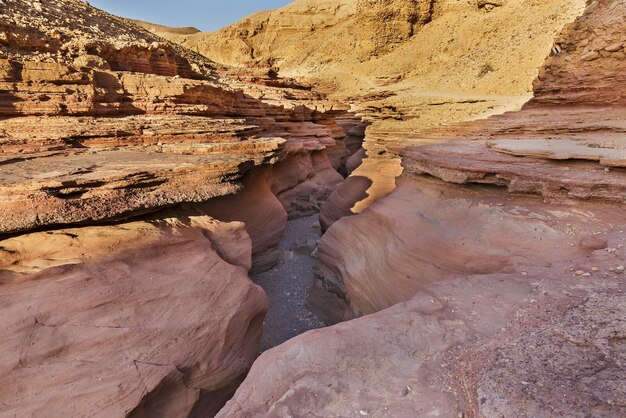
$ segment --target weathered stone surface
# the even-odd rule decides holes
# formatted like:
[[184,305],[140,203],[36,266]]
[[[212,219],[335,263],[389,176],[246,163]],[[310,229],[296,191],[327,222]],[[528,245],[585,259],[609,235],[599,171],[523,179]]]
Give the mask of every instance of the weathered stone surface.
[[[476,1],[355,1],[334,0],[322,1],[299,0],[283,8],[253,15],[217,32],[165,36],[220,62],[241,67],[265,68],[283,75],[314,83],[318,89],[336,98],[349,101],[357,111],[372,124],[363,144],[369,160],[353,175],[370,180],[369,190],[350,194],[362,200],[349,202],[344,199],[347,194],[331,196],[327,214],[322,208],[322,221],[326,228],[342,216],[359,212],[377,199],[391,192],[402,169],[398,158],[391,164],[386,154],[386,143],[395,143],[403,147],[418,133],[427,128],[475,119],[517,108],[529,98],[533,80],[557,33],[584,9],[584,0],[535,2],[526,0],[482,2]],[[497,13],[484,13],[498,5]]]
[[[455,0],[297,0],[282,8],[257,13],[216,32],[177,35],[158,30],[154,31],[217,62],[233,66],[270,68],[286,76],[311,80],[320,88],[337,98],[365,99],[369,103],[374,103],[373,96],[390,95],[389,104],[397,108],[414,106],[420,99],[418,92],[434,93],[434,97],[445,98],[444,92],[513,95],[527,92],[557,33],[584,9],[584,0],[552,0],[541,2],[526,0],[501,1]],[[497,5],[497,13],[484,13]]]
[[[98,222],[150,212],[181,203],[198,203],[239,190],[241,180],[253,167],[268,163],[294,166],[291,179],[274,191],[293,216],[315,209],[342,179],[331,166],[324,150],[334,148],[335,168],[339,169],[349,152],[341,142],[347,133],[333,118],[344,114],[308,91],[281,87],[263,87],[270,98],[267,102],[260,100],[259,86],[232,78],[216,79],[212,63],[119,19],[72,0],[52,3],[41,12],[26,4],[13,3],[2,10],[14,27],[15,38],[11,37],[1,45],[9,59],[0,59],[0,114],[8,117],[0,121],[0,234],[65,224]],[[51,56],[23,39],[32,39],[31,26],[60,36]],[[123,66],[111,57],[129,53],[139,60],[144,53],[188,63],[166,71],[157,58],[149,59],[146,65],[133,64],[131,58],[123,58]],[[76,19],[66,24],[63,15],[76,14]],[[73,46],[77,42],[86,49],[84,54]],[[111,26],[104,35],[97,25]],[[192,73],[184,69],[193,65],[198,68]],[[312,195],[311,202],[295,203]],[[46,117],[44,126],[40,123],[42,115]]]
[[0,301],[0,315],[7,318],[0,347],[0,381],[6,389],[0,397],[0,416],[161,416],[214,416],[240,383],[256,356],[267,300],[263,290],[249,281],[248,271],[269,268],[276,260],[275,248],[288,218],[315,211],[339,183],[350,151],[343,141],[356,122],[347,109],[288,79],[229,72],[200,56],[78,0],[49,0],[42,3],[21,1],[0,2]]
[[[326,233],[317,250],[320,270],[312,302],[329,322],[365,317],[304,335],[264,354],[220,416],[616,416],[624,415],[623,348],[623,279],[625,260],[623,50],[623,1],[598,0],[561,36],[535,87],[535,99],[520,112],[426,132],[422,129],[474,119],[517,107],[558,29],[579,12],[584,1],[298,1],[284,10],[258,14],[216,34],[185,34],[188,30],[151,29],[199,50],[209,45],[220,60],[258,69],[226,69],[81,2],[52,0],[45,3],[11,2],[0,14],[0,131],[0,234],[13,234],[0,240],[0,297],[10,331],[0,344],[0,379],[6,389],[0,404],[9,415],[212,416],[226,402],[253,362],[266,303],[263,293],[245,274],[272,265],[286,219],[314,212],[331,195],[320,217]],[[280,73],[315,80],[335,97],[348,98],[370,125],[355,122],[346,109]],[[341,173],[353,175],[340,186]]]
[[541,198],[513,196],[501,188],[477,187],[466,189],[435,180],[405,178],[398,181],[399,185],[389,196],[380,200],[358,216],[345,218],[334,224],[321,239],[317,256],[320,262],[320,278],[327,288],[338,282],[344,287],[347,301],[346,312],[335,313],[334,322],[347,318],[373,313],[409,299],[420,290],[451,275],[461,275],[522,272],[537,266],[545,266],[563,260],[575,260],[583,256],[584,252],[579,245],[580,240],[591,234],[602,233],[605,228],[626,224],[623,205],[590,204],[583,206],[578,202],[545,205]]
[[128,71],[175,76],[210,76],[214,70],[214,65],[207,60],[203,60],[194,54],[176,46],[134,25],[92,7],[86,2],[79,0],[46,0],[44,8],[39,2],[21,1],[9,1],[2,5],[0,12],[0,58],[23,60],[31,62],[69,64],[83,55],[95,55],[105,60],[114,70]]
[[[318,253],[321,264],[319,289],[326,289],[331,297],[334,312],[324,312],[324,316],[335,321],[366,313],[372,313],[409,298],[424,284],[419,277],[430,283],[454,271],[464,274],[488,273],[525,268],[517,265],[516,256],[541,264],[572,257],[579,247],[568,241],[572,225],[579,231],[591,231],[595,222],[604,222],[606,227],[625,222],[621,214],[626,196],[626,174],[623,169],[625,109],[619,104],[612,107],[598,107],[595,102],[571,101],[566,93],[560,106],[554,107],[542,102],[543,84],[537,85],[537,98],[518,112],[511,112],[485,120],[436,129],[427,134],[411,136],[408,148],[399,141],[385,141],[379,148],[395,150],[401,154],[405,178],[397,180],[398,188],[360,216],[335,223],[321,241]],[[616,7],[612,2],[598,3],[594,18],[585,13],[574,26],[577,30],[568,32],[575,43],[588,26]],[[330,217],[326,213],[346,215],[351,200],[341,206],[341,186],[322,212],[322,221],[328,226],[340,216]],[[336,295],[349,302],[349,309],[337,310]],[[539,194],[542,198],[533,203],[518,194]],[[580,217],[581,200],[591,215]],[[611,58],[602,58],[608,62],[605,68],[612,80]],[[508,234],[515,235],[521,246],[504,238]],[[559,61],[552,59],[547,65],[558,69]],[[426,181],[424,174],[445,181]],[[614,206],[609,215],[602,201]],[[538,229],[543,231],[539,241],[534,242]],[[376,236],[373,244],[362,235]],[[498,206],[484,203],[494,197]],[[381,229],[371,235],[372,224]],[[476,185],[500,186],[496,189],[480,187]],[[615,94],[619,97],[621,84],[617,84]],[[472,186],[460,188],[451,184]],[[346,236],[355,237],[346,243]],[[505,226],[510,220],[512,230]],[[558,220],[566,223],[558,227]]]
[[447,129],[439,135],[421,138],[422,145],[417,145],[401,152],[405,157],[404,166],[407,173],[419,174],[426,173],[453,183],[478,183],[505,186],[512,192],[537,193],[547,198],[565,197],[587,199],[602,199],[623,203],[626,193],[626,174],[621,170],[612,170],[606,167],[620,167],[624,165],[624,108],[563,108],[551,110],[528,107],[522,111],[503,115],[459,129],[457,138],[448,136],[452,131]]
[[553,104],[575,104],[607,106],[626,106],[626,70],[625,55],[620,49],[624,41],[623,34],[624,24],[623,17],[626,12],[626,5],[623,1],[605,0],[587,1],[588,6],[583,15],[567,28],[555,41],[562,52],[550,57],[540,73],[535,85],[535,96],[531,103],[532,105]]
[[[622,163],[625,108],[622,102],[622,67],[604,48],[619,41],[618,33],[624,32],[622,1],[597,1],[561,36],[561,53],[549,59],[535,86],[535,98],[521,110],[483,120],[416,133],[407,119],[391,125],[374,122],[364,140],[369,159],[400,162],[404,171],[390,186],[357,215],[340,218],[334,213],[354,213],[353,206],[361,203],[340,187],[328,204],[327,231],[318,245],[319,275],[311,303],[331,323],[366,316],[302,335],[261,355],[235,396],[218,415],[222,417],[338,416],[410,417],[419,416],[553,417],[622,416],[626,389],[623,378],[624,294],[623,268],[626,257],[625,173]],[[368,117],[407,118],[403,108],[369,112]],[[588,44],[598,45],[598,58],[584,62],[586,36],[594,33]],[[373,177],[358,168],[345,183]],[[514,2],[509,2],[487,15],[499,14]]]
[[114,225],[76,228],[22,235],[0,241],[0,296],[6,331],[0,345],[0,380],[5,388],[1,396],[2,414],[24,416],[151,416],[158,411],[169,416],[189,416],[197,402],[210,410],[218,409],[254,360],[267,304],[263,291],[249,280],[246,273],[250,265],[250,240],[242,224],[223,224],[199,213],[195,215],[173,214],[179,217]]
[[623,324],[624,286],[622,279],[582,278],[561,274],[562,264],[551,273],[523,276],[516,274],[481,275],[436,281],[420,291],[410,300],[377,313],[321,330],[311,331],[265,353],[256,361],[246,380],[218,416],[224,417],[339,416],[403,417],[428,416],[524,416],[551,417],[618,416],[624,413],[624,396],[622,340],[626,331]]

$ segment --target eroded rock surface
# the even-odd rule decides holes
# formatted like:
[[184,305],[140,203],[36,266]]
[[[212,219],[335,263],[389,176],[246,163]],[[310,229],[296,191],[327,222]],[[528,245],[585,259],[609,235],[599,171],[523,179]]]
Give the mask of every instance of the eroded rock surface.
[[140,221],[115,225],[74,228],[27,234],[0,241],[0,296],[6,332],[1,345],[0,380],[5,388],[1,396],[2,414],[22,416],[151,416],[158,411],[169,416],[189,416],[197,403],[213,412],[218,409],[254,360],[267,304],[264,292],[250,281],[246,273],[250,265],[250,240],[242,224],[222,224],[203,214],[187,216],[176,214],[177,218]]
[[[325,329],[309,332],[263,354],[221,416],[372,416],[377,417],[464,416],[611,417],[625,414],[623,365],[626,222],[624,192],[626,177],[622,160],[624,119],[622,65],[602,43],[613,44],[623,30],[623,1],[591,1],[583,15],[563,32],[554,56],[549,58],[535,86],[535,98],[521,110],[483,120],[416,133],[408,125],[404,138],[395,130],[385,133],[380,124],[374,148],[366,137],[366,150],[402,166],[403,172],[384,197],[374,201],[357,215],[333,220],[318,246],[319,278],[312,303],[330,323],[366,315]],[[500,13],[506,5],[481,6],[489,14]],[[596,50],[598,56],[583,52],[587,47]],[[340,187],[335,195],[347,200]],[[393,108],[380,114],[393,116]],[[339,213],[334,206],[327,213]]]
[[377,313],[321,330],[311,331],[263,354],[257,361],[233,400],[220,412],[219,417],[346,416],[398,417],[429,416],[568,416],[619,416],[624,413],[623,370],[623,323],[624,287],[622,279],[576,278],[560,281],[549,275],[536,277],[477,275],[434,283],[407,302]]
[[249,280],[248,271],[268,269],[277,259],[276,247],[288,218],[313,213],[340,182],[355,141],[347,133],[357,122],[343,107],[292,81],[269,75],[230,71],[121,19],[107,14],[77,0],[0,1],[0,301],[6,331],[0,344],[0,380],[7,389],[0,398],[0,416],[213,416],[231,396],[256,357],[267,303],[264,291]]

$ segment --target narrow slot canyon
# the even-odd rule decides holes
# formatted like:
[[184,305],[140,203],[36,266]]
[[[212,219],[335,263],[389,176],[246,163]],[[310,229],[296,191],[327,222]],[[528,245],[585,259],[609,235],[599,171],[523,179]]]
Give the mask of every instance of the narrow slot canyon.
[[112,15],[81,0],[0,0],[0,313],[5,331],[0,343],[0,417],[262,418],[571,417],[614,417],[626,415],[624,370],[626,343],[626,0],[296,0],[280,9],[261,11],[212,33],[189,27],[174,28]]
[[278,246],[279,254],[277,265],[265,272],[251,275],[252,281],[261,286],[265,291],[269,300],[269,308],[265,318],[264,326],[259,351],[263,352],[305,332],[314,329],[321,328],[327,326],[316,315],[307,308],[307,300],[314,282],[315,268],[315,262],[312,255],[316,248],[321,233],[317,214],[309,216],[288,221],[286,226],[284,235]]

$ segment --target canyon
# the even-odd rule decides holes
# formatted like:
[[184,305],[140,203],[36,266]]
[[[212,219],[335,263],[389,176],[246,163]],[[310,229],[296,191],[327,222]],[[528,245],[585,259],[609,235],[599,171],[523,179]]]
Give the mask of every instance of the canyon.
[[0,416],[259,417],[441,417],[611,417],[626,414],[625,348],[626,182],[626,1],[622,0],[357,0],[297,0],[283,8],[253,15],[217,32],[203,33],[192,27],[174,28],[113,16],[80,0],[0,0],[0,306],[6,330],[0,345]]

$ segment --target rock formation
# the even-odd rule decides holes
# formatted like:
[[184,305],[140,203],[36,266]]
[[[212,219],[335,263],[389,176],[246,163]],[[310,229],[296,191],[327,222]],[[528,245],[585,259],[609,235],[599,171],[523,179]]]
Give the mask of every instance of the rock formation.
[[[0,0],[0,304],[6,331],[0,345],[0,416],[250,417],[317,416],[411,417],[416,416],[621,416],[625,414],[624,380],[626,225],[626,115],[623,0],[465,0],[299,0],[277,11],[261,12],[211,35],[117,18],[77,0]],[[318,212],[324,234],[317,248],[318,275],[308,303],[331,327],[303,334],[255,358],[268,301],[262,289],[251,282],[247,273],[268,270],[277,260],[286,220]]]
[[263,291],[248,279],[246,272],[250,265],[250,240],[242,224],[223,224],[203,215],[186,217],[131,222],[108,226],[96,226],[32,233],[2,240],[0,284],[5,332],[0,349],[2,353],[0,379],[5,389],[0,397],[4,416],[152,416],[156,413],[172,416],[189,416],[198,406],[216,413],[254,360],[267,303]]
[[[398,138],[389,137],[378,144],[382,159],[391,157],[402,162],[403,172],[390,194],[373,202],[359,214],[335,220],[320,241],[317,252],[321,271],[312,302],[330,322],[366,316],[305,334],[261,355],[235,396],[220,413],[219,417],[286,416],[372,416],[376,417],[449,416],[619,416],[624,414],[623,343],[626,333],[623,322],[626,229],[624,144],[623,61],[619,58],[619,33],[624,33],[624,1],[599,0],[590,3],[584,13],[560,35],[558,54],[548,59],[535,86],[535,97],[520,111]],[[359,179],[353,175],[345,183]]]
[[251,282],[246,273],[267,268],[276,261],[275,248],[288,217],[315,211],[341,181],[349,151],[342,141],[357,122],[342,107],[289,80],[263,75],[243,75],[229,71],[194,53],[77,0],[47,0],[43,2],[5,1],[0,4],[0,289],[5,332],[1,345],[0,378],[6,389],[0,397],[0,416],[213,416],[234,391],[256,357],[267,300],[263,290]]
[[623,325],[624,287],[615,282],[609,284],[602,278],[573,278],[566,284],[545,277],[523,278],[483,275],[436,283],[407,302],[368,316],[320,330],[311,331],[265,353],[255,362],[249,376],[217,417],[337,416],[408,417],[435,415],[444,416],[529,416],[546,417],[620,416],[623,412],[623,356],[618,345],[625,332]]
[[375,98],[387,97],[386,104],[407,109],[426,102],[423,92],[429,92],[431,97],[446,98],[445,93],[512,96],[531,92],[531,83],[560,30],[582,12],[584,0],[552,0],[541,2],[530,0],[487,1],[469,0],[297,0],[283,8],[258,13],[216,32],[185,35],[164,34],[170,39],[223,64],[245,67],[274,67],[283,76],[306,78],[335,98],[358,98],[380,109]]
[[[351,167],[354,171],[350,186],[342,186],[321,213],[322,224],[325,229],[342,216],[360,212],[371,203],[393,190],[395,178],[403,171],[399,160],[390,159],[384,144],[394,140],[404,145],[410,137],[423,130],[518,109],[529,97],[533,80],[560,30],[583,11],[584,0],[539,2],[524,0],[502,2],[452,1],[317,1],[299,0],[283,8],[256,14],[217,32],[188,35],[164,35],[172,40],[222,63],[242,67],[269,68],[282,75],[312,82],[318,89],[337,99],[350,102],[357,113],[370,123],[361,156],[368,156],[361,167],[356,155]],[[358,205],[344,199],[345,195],[360,196]]]

